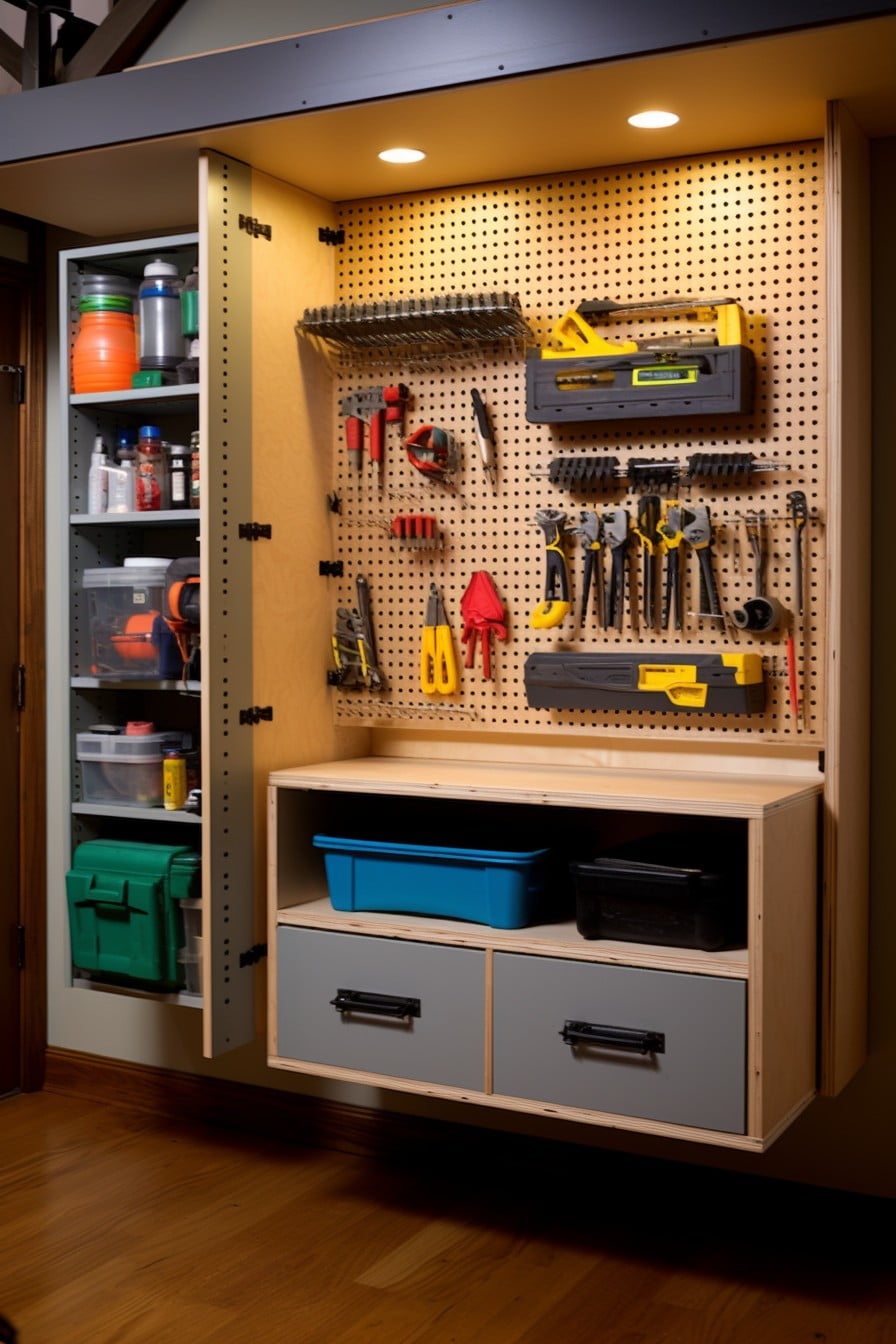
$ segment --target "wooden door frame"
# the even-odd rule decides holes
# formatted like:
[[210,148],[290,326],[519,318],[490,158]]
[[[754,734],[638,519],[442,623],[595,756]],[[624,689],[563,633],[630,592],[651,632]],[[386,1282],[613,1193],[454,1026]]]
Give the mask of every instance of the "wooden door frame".
[[43,1087],[47,1036],[46,786],[45,501],[46,292],[44,228],[30,221],[0,212],[0,222],[25,230],[28,238],[28,262],[0,260],[4,275],[22,286],[22,316],[19,360],[25,367],[25,401],[21,408],[19,444],[19,660],[25,671],[25,703],[20,715],[19,782],[20,802],[19,839],[19,919],[25,930],[23,967],[20,979],[20,1050],[22,1091],[32,1091]]

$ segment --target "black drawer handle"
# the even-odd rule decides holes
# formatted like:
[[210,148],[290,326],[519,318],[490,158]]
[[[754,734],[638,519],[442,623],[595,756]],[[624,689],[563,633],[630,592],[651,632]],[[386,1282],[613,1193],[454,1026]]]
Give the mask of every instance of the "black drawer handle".
[[354,1012],[372,1015],[398,1018],[403,1020],[421,1016],[421,1002],[419,998],[379,994],[370,992],[347,989],[338,989],[336,997],[329,1002],[342,1014]]
[[588,1044],[610,1049],[636,1052],[644,1055],[665,1053],[665,1033],[650,1030],[619,1027],[567,1020],[560,1034],[565,1044]]

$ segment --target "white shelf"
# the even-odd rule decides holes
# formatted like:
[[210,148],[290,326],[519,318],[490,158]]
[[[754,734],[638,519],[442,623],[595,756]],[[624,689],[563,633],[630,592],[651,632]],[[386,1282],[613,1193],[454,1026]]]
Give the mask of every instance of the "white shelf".
[[124,513],[90,514],[77,513],[70,515],[70,523],[75,526],[94,525],[100,526],[121,525],[157,526],[194,523],[199,526],[199,513],[197,509],[184,509],[182,510],[138,511]]
[[153,822],[157,821],[172,822],[191,825],[201,824],[201,815],[180,810],[170,812],[162,807],[142,807],[138,805],[123,805],[76,802],[72,804],[72,813],[78,815],[88,815]]
[[72,394],[68,401],[72,408],[85,407],[103,409],[135,408],[151,410],[155,406],[164,411],[169,411],[180,403],[195,402],[200,396],[201,383],[192,383],[159,387],[123,389],[100,393],[88,393]]

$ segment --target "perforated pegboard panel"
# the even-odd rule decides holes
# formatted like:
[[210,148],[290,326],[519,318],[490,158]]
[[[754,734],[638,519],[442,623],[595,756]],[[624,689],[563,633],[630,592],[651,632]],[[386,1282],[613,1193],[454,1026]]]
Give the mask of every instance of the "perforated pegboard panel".
[[[355,576],[367,578],[385,690],[335,688],[336,721],[506,731],[624,734],[746,736],[803,745],[823,742],[825,570],[824,277],[822,146],[808,143],[345,204],[337,302],[346,303],[507,290],[518,295],[536,345],[544,342],[559,319],[585,298],[642,303],[672,296],[731,296],[744,307],[758,372],[751,414],[539,425],[526,420],[525,367],[520,352],[491,348],[470,361],[447,359],[424,371],[399,363],[336,375],[337,425],[341,398],[360,388],[401,381],[410,387],[407,430],[433,423],[454,433],[461,460],[452,487],[429,483],[408,461],[397,426],[389,429],[381,481],[366,457],[362,471],[351,468],[343,439],[335,447],[333,479],[341,510],[333,515],[337,557],[344,561],[345,578],[327,583],[333,605],[356,606]],[[687,556],[684,628],[653,630],[639,617],[642,558],[633,549],[628,562],[631,590],[621,630],[600,628],[592,612],[578,620],[584,553],[574,538],[568,548],[574,609],[558,629],[532,629],[529,618],[545,592],[544,536],[533,520],[537,508],[562,508],[574,527],[582,510],[626,506],[634,518],[640,493],[624,479],[579,492],[552,485],[544,474],[555,457],[582,453],[615,455],[623,468],[631,456],[686,461],[694,453],[737,453],[770,465],[736,486],[703,483],[677,486],[671,494],[709,507],[714,526],[713,562],[723,612],[729,614],[755,593],[752,557],[743,526],[747,515],[764,514],[767,549],[764,592],[782,602],[786,621],[768,634],[745,633],[730,621],[701,617],[695,556]],[[531,709],[522,682],[528,653],[553,650],[677,653],[759,652],[768,686],[765,712],[748,716],[698,712],[608,712]],[[509,638],[493,647],[493,681],[463,666],[461,599],[474,571],[488,570],[507,607]],[[418,664],[427,595],[433,582],[442,590],[462,680],[453,696],[423,695]],[[802,618],[795,610],[792,531],[786,497],[791,490],[805,491],[810,518],[802,536],[806,601]],[[482,392],[496,435],[498,470],[493,490],[479,460],[470,398],[473,387]],[[394,539],[388,529],[396,514],[434,514],[439,542],[429,546]],[[786,638],[792,628],[801,706],[792,712]],[[604,333],[614,340],[633,332],[622,323]]]

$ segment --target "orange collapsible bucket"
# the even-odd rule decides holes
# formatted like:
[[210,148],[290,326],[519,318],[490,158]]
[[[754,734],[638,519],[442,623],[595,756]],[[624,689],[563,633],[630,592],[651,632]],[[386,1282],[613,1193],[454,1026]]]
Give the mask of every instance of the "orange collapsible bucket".
[[74,393],[91,393],[126,389],[130,387],[132,376],[139,368],[136,350],[136,337],[133,313],[111,310],[81,312],[79,331],[72,350],[72,380]]

